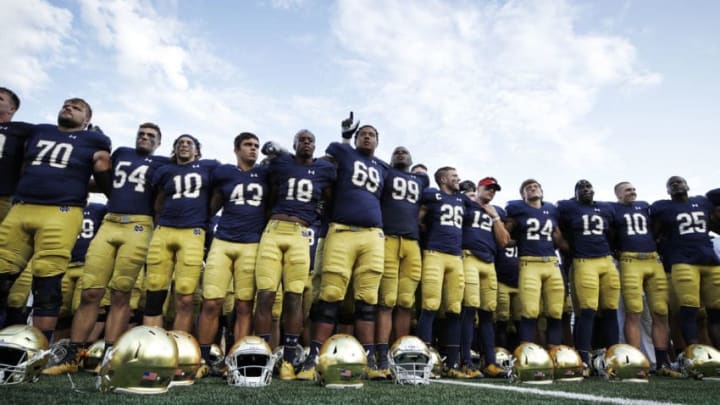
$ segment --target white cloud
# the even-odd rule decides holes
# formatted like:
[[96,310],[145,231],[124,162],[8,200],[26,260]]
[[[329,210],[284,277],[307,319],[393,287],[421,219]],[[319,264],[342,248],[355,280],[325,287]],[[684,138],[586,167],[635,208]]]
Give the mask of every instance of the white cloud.
[[[645,86],[660,83],[661,75],[639,68],[634,46],[625,39],[613,35],[581,34],[576,31],[574,9],[563,1],[454,2],[432,1],[347,1],[339,2],[333,32],[348,55],[342,66],[354,79],[353,91],[360,94],[364,109],[382,118],[399,143],[413,143],[425,156],[415,153],[417,160],[432,160],[439,165],[453,162],[469,171],[491,163],[512,150],[514,160],[528,165],[549,163],[558,168],[612,162],[617,158],[606,143],[604,130],[589,127],[582,122],[594,106],[599,90],[613,86]],[[418,136],[430,142],[418,144]],[[553,154],[537,152],[555,149]]]
[[62,63],[73,51],[74,45],[70,37],[70,32],[72,24],[72,14],[68,11],[38,0],[4,1],[0,15],[0,53],[3,57],[1,80],[3,86],[12,88],[24,97],[45,85],[49,80],[49,69]]

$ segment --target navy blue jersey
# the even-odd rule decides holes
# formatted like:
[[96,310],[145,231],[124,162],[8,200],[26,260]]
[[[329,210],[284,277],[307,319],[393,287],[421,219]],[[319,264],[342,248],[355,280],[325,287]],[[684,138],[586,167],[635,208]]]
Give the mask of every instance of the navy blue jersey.
[[216,168],[213,173],[212,188],[220,191],[224,202],[222,214],[214,236],[219,239],[231,242],[244,243],[258,243],[266,223],[266,216],[267,196],[269,191],[268,178],[268,167],[264,165],[258,165],[247,171],[243,171],[235,165],[225,164]]
[[[478,202],[466,198],[466,204],[463,222],[462,248],[469,250],[477,258],[487,263],[494,262],[497,251],[497,245],[493,230],[493,219],[482,207]],[[498,214],[503,221],[506,217],[506,213],[502,208],[495,206]]]
[[590,204],[583,204],[576,200],[563,200],[558,202],[558,210],[560,214],[560,223],[563,234],[570,246],[571,256],[575,258],[590,258],[606,256],[612,254],[609,242],[609,235],[610,229],[614,224],[613,220],[614,216],[612,206],[605,202],[594,202]]
[[403,171],[393,168],[389,168],[388,174],[382,196],[382,215],[383,227],[385,235],[399,236],[419,240],[419,229],[417,220],[420,207],[420,200],[422,193],[429,185],[429,180],[426,174],[417,174]]
[[211,217],[209,221],[206,229],[205,238],[205,254],[207,254],[211,246],[213,240],[217,231],[218,226],[221,218],[221,214],[216,214]]
[[179,228],[205,228],[208,221],[209,209],[209,200],[213,170],[220,164],[215,160],[200,160],[181,165],[172,163],[161,166],[154,173],[151,182],[153,187],[164,190],[165,196],[158,221],[158,225]]
[[718,189],[714,189],[707,192],[706,197],[711,201],[713,205],[720,205],[720,188],[716,188]]
[[334,198],[331,222],[364,227],[379,227],[383,226],[380,200],[386,175],[387,175],[388,165],[378,158],[366,156],[347,144],[333,142],[326,148],[326,153],[335,159],[337,166],[337,179],[334,191]]
[[0,174],[0,196],[9,196],[14,194],[20,178],[20,173],[22,165],[26,139],[33,129],[34,125],[22,122],[9,122],[7,123],[0,123]]
[[104,204],[96,203],[90,203],[83,209],[83,218],[82,227],[75,244],[71,253],[71,262],[84,262],[87,250],[90,243],[96,234],[102,222],[103,217],[107,213],[107,209]]
[[452,194],[447,194],[435,188],[428,188],[423,192],[421,202],[427,211],[424,220],[427,225],[427,231],[425,235],[425,249],[458,256],[462,255],[463,219],[467,197],[460,193]]
[[159,167],[170,162],[168,157],[139,154],[134,148],[120,147],[113,152],[112,156],[113,172],[114,176],[112,192],[108,202],[108,211],[112,213],[134,215],[154,215],[154,190],[150,183],[153,173]]
[[555,249],[552,235],[555,229],[558,225],[559,217],[559,213],[556,207],[552,204],[547,202],[543,202],[540,208],[535,208],[522,201],[518,201],[507,204],[506,209],[508,218],[512,218],[516,224],[512,236],[518,245],[518,256],[533,256],[546,257],[555,256]]
[[101,151],[111,152],[111,140],[105,135],[91,131],[62,132],[54,125],[42,124],[35,127],[28,139],[24,159],[24,169],[16,190],[14,201],[19,202],[46,205],[73,206],[85,207],[88,193],[88,184],[93,171],[95,153]]
[[680,263],[698,265],[716,265],[720,263],[713,250],[713,246],[708,231],[708,225],[713,207],[711,202],[704,196],[690,197],[687,202],[677,202],[670,200],[662,200],[654,202],[650,208],[650,214],[653,221],[660,224],[663,244],[663,261],[669,265]]
[[614,211],[614,221],[616,233],[616,249],[622,252],[655,252],[657,248],[652,232],[652,226],[649,214],[649,204],[644,201],[636,201],[629,204],[615,203],[611,203]]
[[495,268],[497,277],[497,281],[514,288],[518,288],[519,268],[518,249],[516,245],[515,247],[498,248],[495,260]]
[[293,155],[286,154],[274,158],[270,163],[270,174],[276,194],[276,198],[270,214],[284,214],[297,217],[303,220],[308,224],[315,222],[318,218],[324,196],[325,189],[331,186],[336,178],[336,167],[325,159],[314,159],[312,163],[305,165],[296,162]]

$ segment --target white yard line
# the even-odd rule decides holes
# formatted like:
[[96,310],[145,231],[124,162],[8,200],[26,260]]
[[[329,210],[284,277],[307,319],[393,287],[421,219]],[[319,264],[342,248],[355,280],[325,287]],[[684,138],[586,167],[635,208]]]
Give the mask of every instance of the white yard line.
[[537,395],[554,397],[573,400],[619,404],[625,405],[631,403],[635,405],[680,405],[676,403],[647,400],[633,398],[611,397],[571,392],[543,390],[526,386],[493,384],[446,380],[432,380],[433,383],[437,383],[453,385],[457,385],[506,391],[518,392]]

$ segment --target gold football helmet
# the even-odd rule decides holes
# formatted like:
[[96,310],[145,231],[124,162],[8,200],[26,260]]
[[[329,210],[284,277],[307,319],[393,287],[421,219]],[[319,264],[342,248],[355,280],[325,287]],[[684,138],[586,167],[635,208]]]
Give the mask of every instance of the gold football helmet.
[[583,362],[579,354],[571,347],[564,345],[556,345],[551,348],[549,353],[554,365],[554,379],[560,381],[583,381]]
[[423,384],[429,384],[434,361],[435,360],[427,346],[422,340],[414,336],[403,336],[395,341],[389,350],[388,357],[391,372],[395,378],[396,383],[401,384],[410,384],[414,385]]
[[245,387],[262,387],[270,384],[272,379],[272,374],[275,361],[275,357],[270,347],[264,339],[256,336],[246,336],[234,344],[225,359],[228,369],[227,380],[229,385]]
[[167,333],[175,340],[178,350],[178,367],[172,382],[171,386],[184,385],[193,385],[196,373],[201,364],[202,358],[199,345],[195,337],[184,331],[174,330]]
[[97,382],[98,388],[104,392],[114,391],[123,393],[142,394],[158,394],[167,392],[178,366],[178,350],[175,342],[162,327],[138,326],[124,333],[108,352],[102,363]]
[[5,385],[36,381],[40,373],[47,363],[50,353],[48,342],[46,338],[40,330],[34,327],[25,325],[13,325],[0,330],[0,385]]
[[506,349],[502,347],[496,346],[495,350],[496,358],[496,364],[505,371],[509,374],[512,370],[512,354]]
[[547,351],[537,344],[525,342],[521,344],[515,349],[512,364],[512,371],[510,377],[511,381],[515,381],[533,384],[548,384],[553,382],[553,363]]
[[321,385],[330,388],[361,388],[363,384],[362,378],[364,370],[367,365],[367,355],[362,345],[353,336],[345,334],[336,334],[327,339],[320,349],[317,359],[317,370],[318,380]]
[[96,341],[89,347],[87,353],[87,357],[83,361],[83,367],[85,370],[92,371],[96,369],[102,362],[104,353],[105,345],[105,341],[101,339]]
[[720,351],[708,345],[696,344],[691,344],[678,357],[678,361],[680,369],[685,376],[697,379],[715,379],[720,378]]
[[617,344],[610,347],[605,354],[603,361],[596,365],[597,371],[607,379],[628,382],[648,382],[650,366],[649,361],[639,349],[627,344]]

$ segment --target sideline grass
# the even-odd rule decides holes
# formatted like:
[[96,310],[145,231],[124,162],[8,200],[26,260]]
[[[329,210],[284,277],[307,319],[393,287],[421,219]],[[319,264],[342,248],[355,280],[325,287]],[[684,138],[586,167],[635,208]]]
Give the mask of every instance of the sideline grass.
[[[224,404],[229,403],[296,404],[300,403],[308,405],[328,403],[336,404],[347,403],[416,404],[481,403],[546,404],[551,402],[555,405],[579,403],[578,399],[564,399],[519,392],[511,392],[477,387],[436,384],[428,386],[399,386],[389,382],[367,382],[365,388],[338,390],[324,389],[311,383],[295,381],[289,382],[274,380],[269,387],[252,389],[230,387],[221,379],[211,378],[200,381],[193,386],[173,388],[166,394],[152,396],[109,394],[102,394],[94,390],[94,377],[85,373],[73,375],[73,380],[82,393],[73,391],[67,376],[42,377],[37,383],[0,387],[1,402],[9,404],[34,404],[39,405],[76,402],[98,404]],[[640,399],[691,404],[716,404],[720,402],[720,382],[652,378],[648,384],[618,383],[608,382],[595,377],[580,383],[556,383],[545,386],[515,385],[546,390],[570,392],[627,399],[628,404]],[[479,382],[503,385],[509,385],[506,381],[486,380]]]

